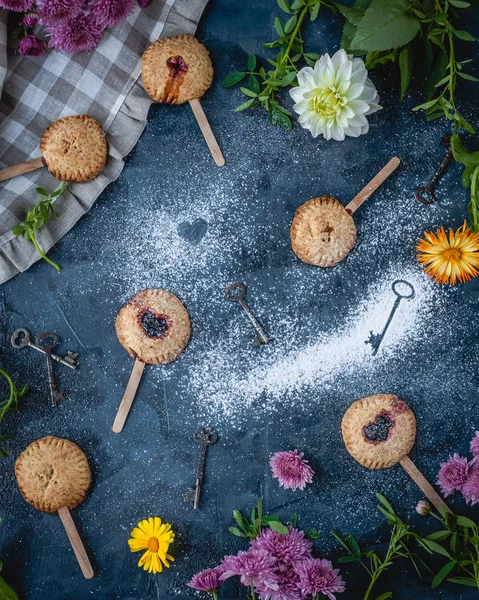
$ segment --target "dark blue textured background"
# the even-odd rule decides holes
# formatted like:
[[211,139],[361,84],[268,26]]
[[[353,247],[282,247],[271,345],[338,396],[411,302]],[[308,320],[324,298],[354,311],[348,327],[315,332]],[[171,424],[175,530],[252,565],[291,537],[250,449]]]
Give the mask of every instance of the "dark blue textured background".
[[[414,507],[421,494],[399,467],[380,472],[365,471],[347,455],[339,431],[341,416],[353,400],[372,393],[395,392],[406,399],[418,417],[418,437],[413,459],[432,482],[442,461],[453,451],[465,452],[479,420],[477,416],[477,280],[456,289],[434,288],[434,303],[423,307],[427,319],[391,354],[379,354],[374,368],[340,373],[325,387],[319,382],[294,391],[283,401],[270,401],[267,392],[237,413],[223,414],[201,394],[201,384],[223,368],[213,358],[229,352],[240,373],[254,364],[256,353],[274,352],[288,336],[297,347],[336,327],[368,291],[390,273],[401,274],[401,268],[415,269],[414,244],[423,229],[442,225],[458,227],[466,213],[467,193],[459,184],[460,168],[453,164],[439,186],[440,202],[429,208],[416,203],[412,190],[427,180],[445,152],[438,142],[447,128],[444,122],[429,123],[409,110],[419,99],[398,103],[396,74],[389,68],[372,74],[384,109],[372,117],[369,135],[339,143],[314,140],[297,125],[291,133],[269,127],[263,113],[233,114],[232,109],[242,101],[238,90],[223,90],[218,83],[231,71],[243,69],[248,53],[265,54],[260,44],[273,36],[272,22],[278,11],[273,1],[211,0],[197,34],[210,50],[216,72],[214,85],[202,102],[228,162],[222,171],[214,167],[188,106],[153,106],[147,127],[118,181],[105,192],[91,212],[49,254],[64,267],[60,275],[42,261],[0,289],[2,367],[31,388],[18,413],[8,415],[1,427],[15,437],[7,444],[12,457],[0,463],[0,545],[5,577],[25,600],[192,598],[194,593],[184,586],[194,572],[217,563],[223,555],[242,546],[227,533],[234,507],[248,512],[262,494],[266,509],[287,517],[295,510],[305,528],[315,527],[323,534],[316,544],[318,555],[338,557],[330,529],[353,532],[364,546],[382,549],[389,530],[375,507],[374,491],[384,492],[403,516],[425,533],[430,525],[415,514]],[[20,497],[13,474],[13,460],[32,440],[50,434],[71,438],[86,451],[95,481],[88,499],[73,512],[97,573],[92,581],[83,580],[58,518],[37,512]],[[116,436],[110,428],[133,363],[116,341],[113,323],[119,307],[130,295],[148,286],[164,287],[181,296],[193,320],[192,342],[182,358],[169,368],[148,368],[123,434]],[[289,226],[296,207],[311,197],[330,192],[346,202],[395,154],[403,160],[400,171],[354,216],[360,233],[359,244],[345,262],[331,270],[318,270],[298,262],[289,248]],[[49,407],[44,360],[31,351],[14,352],[9,343],[10,332],[21,325],[36,334],[51,329],[61,337],[61,351],[74,350],[81,354],[78,373],[57,366],[55,374],[70,396],[56,411]],[[178,537],[170,552],[177,558],[171,569],[153,578],[139,569],[127,546],[128,533],[140,519],[157,514],[172,523]],[[294,493],[282,491],[270,477],[267,461],[273,450],[296,448],[305,451],[318,475],[307,491]],[[440,591],[430,591],[431,576],[419,579],[408,562],[394,567],[376,591],[394,590],[396,599],[476,598],[476,591],[445,584]],[[182,498],[193,481],[197,451],[190,434],[206,419],[217,427],[221,439],[209,454],[202,510],[195,512]],[[252,348],[252,330],[237,309],[222,299],[222,289],[234,280],[246,281],[252,306],[274,338],[270,348]],[[179,236],[195,218],[205,219],[211,232],[181,256],[154,245],[170,215],[175,217]],[[319,53],[337,50],[342,21],[326,12],[308,31],[308,49]],[[477,125],[477,87],[461,81],[460,105],[468,118]],[[349,589],[340,598],[360,598],[367,582],[356,568],[341,568]],[[477,518],[479,513],[456,500],[453,507]],[[236,598],[235,589],[226,586],[223,598]],[[211,254],[206,253],[211,240],[219,241]],[[465,57],[478,52],[464,44]],[[189,384],[200,373],[200,385]]]

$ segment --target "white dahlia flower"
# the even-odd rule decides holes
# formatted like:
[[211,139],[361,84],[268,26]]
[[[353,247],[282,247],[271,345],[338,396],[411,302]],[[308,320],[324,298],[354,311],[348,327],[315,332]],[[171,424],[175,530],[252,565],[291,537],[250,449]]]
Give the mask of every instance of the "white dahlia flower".
[[306,66],[297,73],[298,86],[291,89],[290,94],[294,101],[294,111],[299,114],[298,122],[305,128],[310,130],[314,139],[321,133],[327,141],[332,138],[340,142],[347,136],[357,137],[368,132],[369,126],[366,116],[380,110],[378,93],[370,79],[362,58],[350,59],[344,50],[340,50],[331,57],[326,53],[316,62],[314,69]]

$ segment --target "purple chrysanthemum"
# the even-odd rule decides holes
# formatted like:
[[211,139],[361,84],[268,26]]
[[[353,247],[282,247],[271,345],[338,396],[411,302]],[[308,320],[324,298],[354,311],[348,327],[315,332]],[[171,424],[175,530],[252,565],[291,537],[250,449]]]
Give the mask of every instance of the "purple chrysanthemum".
[[220,577],[222,581],[233,576],[240,576],[240,580],[243,585],[248,586],[252,584],[256,585],[260,583],[270,589],[277,588],[274,570],[276,563],[276,559],[265,550],[251,548],[247,552],[241,551],[236,555],[227,556],[224,558],[221,566],[224,572]]
[[104,28],[113,26],[121,22],[134,11],[136,3],[135,0],[94,0],[90,6],[90,13],[91,17],[96,23]]
[[45,51],[45,46],[44,42],[33,35],[28,35],[20,41],[17,47],[17,52],[23,55],[28,56],[37,56],[42,55]]
[[31,8],[32,4],[33,4],[33,0],[0,0],[0,7],[13,11],[24,12]]
[[476,431],[474,436],[470,444],[470,449],[471,453],[475,456],[479,456],[479,431]]
[[301,600],[304,598],[299,587],[299,577],[295,571],[290,567],[288,570],[278,573],[276,580],[277,584],[277,588],[275,590],[268,588],[260,583],[255,587],[260,600]]
[[335,600],[335,593],[339,593],[345,591],[345,586],[338,569],[334,569],[332,563],[325,559],[315,559],[311,558],[295,565],[294,569],[299,577],[299,587],[304,595],[316,596],[321,593],[326,596],[331,600]]
[[429,502],[425,500],[421,500],[417,503],[416,507],[416,511],[419,515],[424,516],[429,516],[431,512],[432,508]]
[[54,48],[58,51],[64,51],[68,53],[73,53],[86,52],[97,46],[102,36],[104,29],[92,21],[89,15],[80,15],[80,16],[65,24],[52,28],[47,29],[50,36],[49,46]]
[[28,28],[32,28],[37,24],[38,20],[38,13],[34,11],[28,11],[24,16],[20,24],[23,25]]
[[450,495],[455,491],[461,491],[464,484],[466,482],[468,469],[468,463],[467,459],[462,457],[455,453],[448,461],[441,463],[437,482],[442,492],[446,497]]
[[469,465],[467,479],[461,489],[461,491],[467,503],[473,505],[479,502],[479,461],[478,463],[475,458]]
[[290,566],[307,558],[311,557],[312,543],[306,539],[303,532],[290,526],[288,534],[282,534],[274,532],[271,528],[263,530],[260,534],[251,544],[252,548],[265,551],[274,557],[278,562],[278,570],[285,571]]
[[53,26],[67,23],[72,19],[79,16],[82,12],[84,4],[84,0],[36,0],[36,4],[40,18],[40,22],[45,25]]
[[224,571],[223,567],[217,567],[204,570],[196,574],[187,585],[192,588],[200,591],[204,591],[212,594],[220,588],[222,584],[220,577]]
[[269,463],[272,470],[273,477],[279,480],[279,485],[287,489],[295,490],[298,489],[303,490],[307,484],[312,482],[314,471],[303,458],[303,454],[295,450],[289,451],[277,452],[271,457]]

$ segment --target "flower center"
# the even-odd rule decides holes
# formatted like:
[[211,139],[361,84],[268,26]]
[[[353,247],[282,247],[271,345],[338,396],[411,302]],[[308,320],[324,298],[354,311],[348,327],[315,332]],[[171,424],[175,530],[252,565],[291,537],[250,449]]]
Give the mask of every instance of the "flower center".
[[460,261],[462,256],[462,252],[459,249],[455,248],[450,248],[444,251],[444,257],[446,260],[453,261]]
[[159,548],[159,543],[157,538],[155,537],[151,537],[148,541],[147,548],[152,552],[157,553]]
[[314,96],[313,101],[313,108],[320,116],[325,117],[329,117],[334,116],[341,107],[343,103],[342,99],[338,98],[338,94],[335,94],[332,90],[326,89],[328,90],[321,90]]

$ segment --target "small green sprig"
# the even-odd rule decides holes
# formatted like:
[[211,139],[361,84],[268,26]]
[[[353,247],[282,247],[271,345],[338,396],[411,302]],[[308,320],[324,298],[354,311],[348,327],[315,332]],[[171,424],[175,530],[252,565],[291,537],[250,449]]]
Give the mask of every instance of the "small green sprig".
[[68,182],[62,182],[61,187],[50,193],[43,188],[37,186],[36,191],[40,196],[40,198],[32,209],[28,211],[24,221],[12,229],[13,234],[17,236],[22,235],[25,240],[33,243],[38,253],[41,257],[58,271],[61,271],[60,266],[47,257],[40,246],[36,238],[37,233],[41,230],[46,223],[57,217],[53,204],[54,199],[61,195],[67,187]]
[[250,108],[263,107],[268,114],[271,123],[288,130],[292,129],[291,112],[279,104],[278,93],[285,88],[294,84],[301,62],[305,62],[310,66],[314,66],[315,61],[320,57],[319,54],[306,52],[304,39],[301,34],[301,28],[308,15],[310,21],[316,20],[322,7],[334,8],[333,3],[326,0],[292,0],[277,0],[278,7],[289,16],[286,20],[279,16],[275,18],[274,25],[278,38],[262,45],[269,49],[280,48],[275,59],[267,59],[271,68],[267,70],[262,66],[258,66],[258,61],[255,55],[249,56],[247,63],[247,70],[233,73],[226,77],[222,84],[226,88],[231,87],[241,82],[248,76],[247,85],[240,88],[241,91],[248,99],[235,109],[235,113]]
[[252,509],[251,520],[246,517],[238,510],[233,510],[233,515],[238,527],[229,527],[229,532],[238,537],[254,539],[260,534],[263,528],[268,526],[279,534],[288,534],[288,530],[287,526],[283,524],[278,516],[274,515],[263,515],[263,503],[262,498],[258,498],[257,507]]
[[[18,390],[12,379],[4,370],[0,369],[0,375],[4,377],[7,381],[9,386],[9,397],[0,403],[0,424],[6,413],[10,411],[18,409],[18,402],[20,397],[24,396],[28,389],[28,384],[19,389]],[[11,435],[0,435],[0,456],[5,457],[9,456],[1,444],[10,439]]]
[[[362,552],[358,543],[351,534],[342,535],[336,531],[332,531],[333,536],[350,555],[337,559],[341,563],[359,563],[366,571],[370,578],[370,582],[362,600],[369,600],[372,596],[373,589],[383,573],[400,558],[407,558],[411,560],[416,570],[420,574],[416,561],[408,548],[409,543],[415,540],[429,552],[431,552],[420,536],[413,532],[396,514],[391,505],[383,495],[376,493],[379,503],[378,508],[386,517],[392,528],[387,551],[383,559],[375,551]],[[378,600],[385,600],[392,597],[392,592],[386,592],[375,599]],[[363,557],[369,560],[363,560]]]
[[470,226],[472,231],[479,232],[479,151],[469,152],[462,143],[458,135],[451,136],[451,143],[454,159],[465,167],[462,177],[462,183],[464,187],[470,189],[470,201],[468,205],[468,210],[470,218]]

